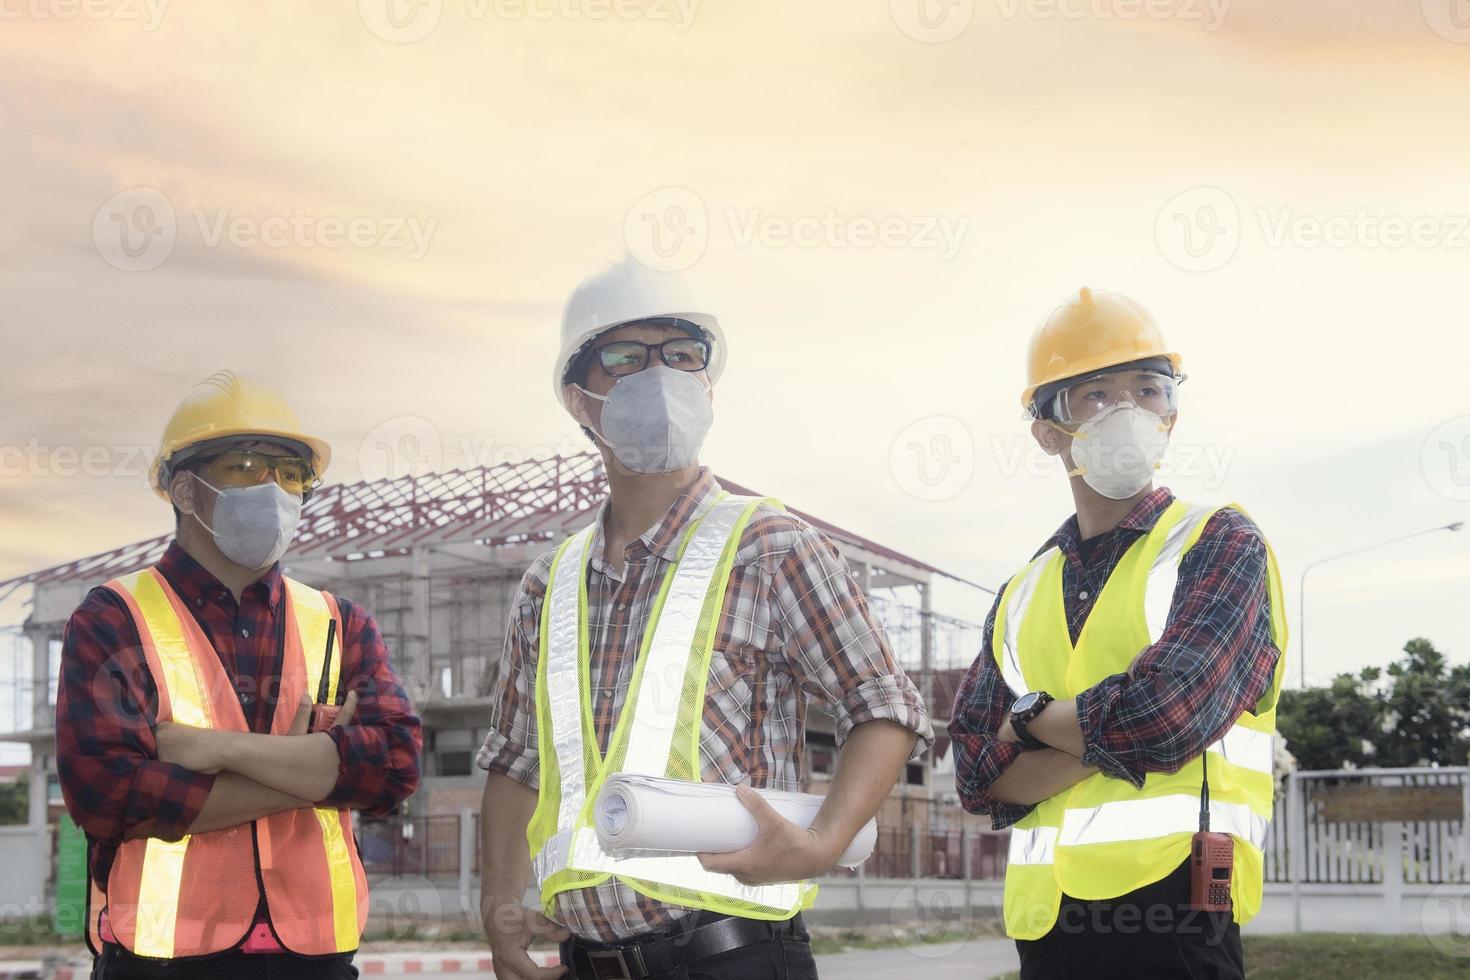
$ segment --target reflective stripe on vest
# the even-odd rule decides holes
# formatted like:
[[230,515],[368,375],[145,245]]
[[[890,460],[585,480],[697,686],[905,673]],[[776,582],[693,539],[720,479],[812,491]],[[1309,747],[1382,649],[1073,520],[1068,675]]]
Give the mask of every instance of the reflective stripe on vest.
[[[1177,794],[1166,796],[1112,801],[1092,808],[1066,810],[1057,843],[1062,846],[1084,845],[1145,840],[1174,833],[1194,833],[1199,827],[1200,797],[1196,794]],[[1257,814],[1247,805],[1210,800],[1210,822],[1212,831],[1229,833],[1258,847],[1264,846],[1269,820]]]
[[1045,826],[1026,829],[1012,827],[1009,847],[1008,864],[1015,865],[1050,865],[1054,863],[1054,852],[1059,831],[1056,827]]
[[1029,604],[1038,582],[1049,563],[1061,558],[1060,552],[1054,546],[1035,559],[1015,583],[1014,596],[1008,587],[1005,599],[1008,609],[1003,637],[1004,657],[1001,666],[1003,679],[1016,698],[1030,692],[1021,666],[1018,638],[1025,611]]
[[[128,590],[144,622],[136,625],[154,650],[162,676],[154,679],[162,699],[166,692],[169,719],[177,723],[204,728],[216,728],[206,701],[206,687],[202,682],[178,616],[164,589],[169,588],[156,570],[146,569],[118,581]],[[173,958],[184,862],[191,838],[188,834],[176,841],[147,837],[137,903],[138,913],[133,952],[142,956]],[[164,705],[160,702],[160,719],[164,713]]]
[[[273,929],[287,950],[309,956],[355,950],[367,911],[367,881],[356,853],[346,812],[329,807],[275,814],[249,824],[184,837],[173,843],[154,838],[124,842],[109,880],[108,905],[114,933],[135,954],[166,959],[210,955],[236,946],[252,926],[260,899],[258,882],[264,882]],[[158,720],[242,732],[249,731],[228,676],[201,629],[158,570],[149,569],[107,583],[124,600],[134,619],[159,696]],[[280,665],[281,687],[271,726],[272,734],[288,733],[303,690],[315,699],[325,680],[327,703],[335,703],[341,671],[343,637],[330,625],[340,619],[331,596],[285,578],[286,660]],[[327,637],[333,636],[333,662],[327,663]],[[186,893],[196,896],[182,908]]]
[[[620,733],[617,727],[609,741],[609,758],[603,760],[586,741],[594,736],[581,666],[586,644],[586,568],[595,526],[575,534],[555,555],[543,616],[546,623],[544,643],[545,710],[560,777],[556,829],[532,855],[533,872],[547,904],[550,879],[564,871],[613,874],[638,889],[641,882],[695,892],[784,914],[798,910],[815,885],[808,881],[755,886],[744,885],[731,875],[705,871],[696,856],[682,854],[618,856],[603,850],[590,819],[597,791],[609,775]],[[674,739],[680,705],[702,691],[704,675],[691,671],[691,657],[707,657],[723,602],[723,591],[711,598],[711,589],[728,575],[739,536],[761,499],[722,494],[686,535],[683,548],[656,603],[625,707],[626,749],[619,772],[666,776],[676,749]],[[697,744],[702,711],[696,711],[693,736]],[[543,780],[539,812],[552,788]],[[600,763],[598,772],[585,773],[586,765]]]
[[[327,636],[334,617],[325,594],[286,577],[284,583],[289,592],[294,623],[305,662],[305,674],[309,695],[315,703],[324,675],[326,682],[326,697],[322,704],[336,705],[342,658],[341,649],[346,637],[335,636],[333,669],[328,672],[326,643],[305,639]],[[353,865],[353,854],[344,831],[341,810],[329,807],[314,807],[313,811],[321,834],[331,894],[334,941],[339,952],[355,949],[360,936],[357,893],[358,885]],[[270,820],[258,824],[258,833],[270,834]]]

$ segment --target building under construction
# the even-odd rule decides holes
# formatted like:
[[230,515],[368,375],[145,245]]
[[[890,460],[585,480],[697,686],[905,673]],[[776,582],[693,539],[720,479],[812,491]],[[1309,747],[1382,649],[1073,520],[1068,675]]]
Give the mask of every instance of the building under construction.
[[[537,555],[587,523],[608,490],[600,456],[594,452],[472,469],[325,487],[313,493],[284,566],[292,578],[354,599],[374,615],[425,724],[422,788],[408,803],[409,817],[425,818],[477,808],[484,778],[472,761],[490,720],[492,690],[508,617],[522,574]],[[934,613],[933,587],[940,578],[959,579],[912,557],[793,509],[830,536],[842,552],[890,637],[896,654],[929,702],[939,740],[932,758],[911,766],[878,818],[886,832],[906,837],[911,829],[953,831],[961,819],[946,766],[937,779],[935,760],[946,755],[945,728],[957,676],[980,648],[979,629],[972,623]],[[1,582],[0,598],[30,588],[28,615],[18,629],[27,642],[16,646],[30,655],[15,673],[16,731],[4,738],[31,745],[31,829],[53,826],[60,807],[54,752],[54,697],[63,629],[72,611],[91,587],[156,562],[172,538],[166,535]],[[832,719],[821,710],[810,712],[804,770],[814,792],[832,771],[835,755]],[[757,492],[722,480],[733,493]],[[984,608],[989,596],[975,595],[976,609]]]

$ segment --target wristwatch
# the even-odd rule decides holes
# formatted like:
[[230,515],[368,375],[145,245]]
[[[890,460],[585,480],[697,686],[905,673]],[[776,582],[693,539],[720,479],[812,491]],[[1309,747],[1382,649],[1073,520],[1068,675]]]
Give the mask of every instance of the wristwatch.
[[1029,749],[1046,748],[1048,744],[1030,735],[1026,726],[1033,720],[1055,699],[1049,694],[1043,691],[1035,691],[1023,695],[1014,702],[1010,716],[1011,725],[1022,745]]

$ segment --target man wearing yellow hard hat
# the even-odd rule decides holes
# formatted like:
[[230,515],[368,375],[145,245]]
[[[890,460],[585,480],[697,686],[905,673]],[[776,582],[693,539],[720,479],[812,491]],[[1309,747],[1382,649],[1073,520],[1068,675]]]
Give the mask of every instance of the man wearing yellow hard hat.
[[416,789],[422,731],[372,617],[357,604],[287,578],[279,563],[331,457],[327,443],[304,432],[284,399],[268,388],[224,371],[201,382],[186,397],[167,426],[152,474],[153,490],[174,506],[177,535],[157,564],[110,581],[87,595],[65,628],[57,706],[58,768],[66,806],[89,839],[88,943],[96,956],[94,979],[157,977],[258,978],[356,977],[351,961],[366,921],[369,892],[353,834],[351,810],[385,814]]
[[[815,896],[815,879],[829,871],[933,735],[922,698],[902,669],[841,556],[823,533],[769,499],[728,494],[698,458],[726,357],[726,331],[675,275],[653,272],[628,258],[597,271],[573,291],[566,305],[552,381],[557,400],[601,447],[611,493],[584,528],[533,563],[516,597],[495,692],[495,715],[477,762],[488,771],[483,808],[482,912],[498,975],[506,980],[675,980],[681,978],[815,977],[815,964],[801,914]],[[589,818],[602,785],[627,773],[697,784],[740,784],[734,819],[753,822],[759,834],[749,847],[722,854],[637,854],[604,847]],[[808,701],[828,702],[841,751],[834,779],[809,829],[784,818],[757,790],[798,790]],[[540,968],[524,952],[533,934],[561,941],[564,967]],[[540,912],[521,905],[531,883],[539,894]]]
[[1062,462],[1077,509],[1000,592],[985,626],[984,645],[957,694],[949,730],[955,748],[956,783],[965,808],[1012,830],[1004,898],[1005,931],[1017,940],[1024,977],[1243,977],[1239,926],[1257,913],[1263,896],[1262,848],[1272,811],[1274,722],[1287,636],[1275,557],[1258,528],[1238,507],[1189,504],[1152,482],[1179,417],[1180,362],[1149,313],[1128,297],[1084,288],[1042,323],[1030,342],[1028,383],[1022,396],[1037,444]]

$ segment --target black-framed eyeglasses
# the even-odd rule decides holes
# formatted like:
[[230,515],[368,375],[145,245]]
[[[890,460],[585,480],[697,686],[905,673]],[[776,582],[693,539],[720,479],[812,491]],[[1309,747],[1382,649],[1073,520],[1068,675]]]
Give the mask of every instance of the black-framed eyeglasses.
[[650,362],[651,352],[657,351],[663,364],[673,369],[695,373],[708,367],[712,345],[706,340],[689,337],[679,337],[657,344],[648,344],[629,340],[612,342],[593,349],[603,369],[610,375],[620,377],[637,373],[645,369]]

